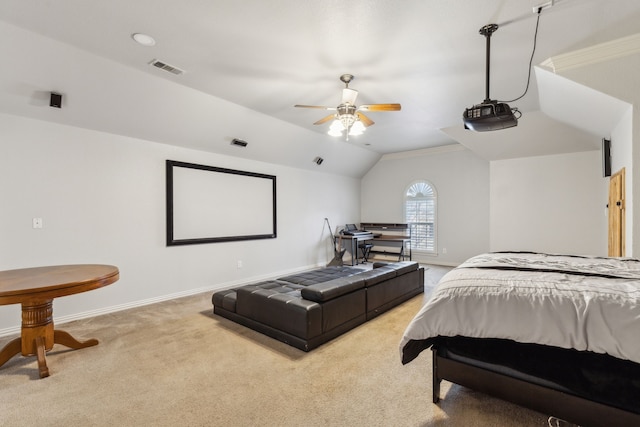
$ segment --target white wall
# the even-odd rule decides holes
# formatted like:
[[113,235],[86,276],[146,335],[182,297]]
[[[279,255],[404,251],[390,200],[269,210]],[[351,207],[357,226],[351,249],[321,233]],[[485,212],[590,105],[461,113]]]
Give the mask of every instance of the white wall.
[[[633,146],[633,141],[640,141],[640,111],[631,107],[621,119],[619,123],[611,132],[613,164],[612,171],[625,167],[626,195],[626,256],[637,257],[640,252],[640,239],[633,239],[634,235],[640,234],[640,209],[633,209],[635,198],[640,196],[640,173],[636,173],[636,169],[640,166],[640,150]],[[640,54],[632,49],[628,50],[623,48],[620,53],[625,55],[616,55],[605,61],[586,61],[580,66],[561,71],[562,75],[572,80],[616,98],[633,106],[640,104],[640,93],[637,89],[637,71],[640,67]],[[592,105],[596,113],[601,110],[601,105]]]
[[579,153],[523,158],[491,162],[490,171],[491,193],[490,197],[491,213],[491,251],[510,250],[536,251],[554,253],[585,254],[607,256],[607,222],[606,211],[608,179],[602,177],[601,156],[599,150]]
[[[362,222],[379,222],[404,223],[403,210],[404,194],[408,186],[415,180],[428,180],[437,190],[437,256],[414,256],[415,260],[438,264],[455,265],[474,255],[488,251],[489,247],[489,163],[458,144],[439,148],[386,155],[362,178],[361,194]],[[445,255],[443,248],[448,251]]]
[[634,192],[633,147],[633,117],[634,111],[631,106],[611,133],[611,173],[613,174],[625,168],[625,197],[626,201],[625,206],[625,256],[634,256],[633,246],[634,214],[633,198]]
[[[86,293],[54,300],[54,314],[56,322],[182,295],[224,287],[326,263],[333,255],[330,235],[323,220],[327,216],[333,225],[356,221],[360,214],[359,179],[309,171],[193,150],[9,115],[0,114],[0,158],[4,161],[0,173],[0,266],[1,270],[56,264],[94,263],[114,264],[120,268],[121,279],[113,285]],[[278,235],[277,239],[170,247],[165,246],[165,159],[182,161],[269,174],[277,176],[277,215]],[[14,305],[0,307],[0,335],[17,331],[20,323],[20,307]],[[43,229],[32,229],[33,217],[43,218]],[[237,260],[243,261],[243,269],[237,269]]]

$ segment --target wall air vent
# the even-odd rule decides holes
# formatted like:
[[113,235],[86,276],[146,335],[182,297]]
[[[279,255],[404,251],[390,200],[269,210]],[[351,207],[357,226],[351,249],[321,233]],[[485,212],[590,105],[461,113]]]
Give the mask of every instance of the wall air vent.
[[153,59],[149,64],[158,68],[169,72],[176,75],[180,75],[184,73],[185,71],[176,67],[163,62],[156,59]]

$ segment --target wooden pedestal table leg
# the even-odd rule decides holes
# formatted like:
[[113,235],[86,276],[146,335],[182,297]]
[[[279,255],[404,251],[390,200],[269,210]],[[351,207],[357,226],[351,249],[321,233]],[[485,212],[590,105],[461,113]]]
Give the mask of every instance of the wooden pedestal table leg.
[[54,341],[54,335],[52,311],[52,299],[22,304],[21,352],[23,356],[37,356],[40,377],[43,378],[49,376],[49,371],[47,366],[45,353],[53,347]]
[[[49,371],[46,360],[46,352],[52,349],[54,342],[73,349],[79,349],[93,346],[98,344],[98,340],[92,339],[82,342],[78,341],[67,332],[59,330],[54,330],[52,311],[52,300],[45,300],[47,301],[28,304],[23,303],[22,308],[22,335],[19,341],[21,348],[22,356],[31,356],[35,355],[37,358],[40,378],[49,377]],[[3,357],[11,357],[16,353],[10,354],[18,345],[14,340],[5,347],[0,355],[0,363]]]
[[74,349],[79,349],[97,345],[100,342],[96,339],[91,339],[81,342],[77,340],[67,332],[60,330],[54,330],[54,342],[65,346]]
[[45,346],[44,338],[40,336],[35,338],[36,355],[38,364],[40,378],[44,378],[49,376],[49,370],[46,363]]
[[77,340],[66,332],[54,330],[52,301],[56,298],[93,290],[113,283],[119,279],[119,270],[116,266],[93,264],[81,264],[39,267],[0,271],[0,305],[22,304],[22,326],[20,339],[13,340],[0,350],[0,367],[20,351],[23,356],[36,356],[41,378],[49,375],[46,358],[46,353],[57,343],[76,349],[84,348],[98,344],[97,340],[93,339],[82,342]]
[[[34,341],[33,346],[36,350],[36,354],[38,362],[40,378],[43,378],[49,376],[48,368],[46,364],[45,349],[45,345],[43,337],[38,336]],[[0,366],[1,366],[14,356],[21,353],[22,345],[22,338],[16,338],[6,345],[0,353]]]
[[22,346],[21,342],[21,338],[16,338],[8,343],[0,352],[0,366],[4,365],[4,364],[14,356],[20,353]]

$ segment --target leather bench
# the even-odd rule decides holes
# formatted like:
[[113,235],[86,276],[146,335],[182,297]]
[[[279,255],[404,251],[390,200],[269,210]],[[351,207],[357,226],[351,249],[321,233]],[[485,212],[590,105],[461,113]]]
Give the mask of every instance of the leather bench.
[[424,284],[424,270],[415,262],[406,261],[394,263],[377,263],[371,271],[350,267],[328,267],[226,290],[215,292],[212,297],[214,313],[239,323],[305,351],[310,350],[422,292]]

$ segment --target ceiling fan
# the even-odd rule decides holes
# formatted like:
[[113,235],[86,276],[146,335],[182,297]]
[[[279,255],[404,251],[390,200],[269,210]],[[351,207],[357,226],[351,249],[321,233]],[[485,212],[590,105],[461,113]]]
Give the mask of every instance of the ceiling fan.
[[293,107],[304,108],[311,108],[337,111],[315,122],[314,125],[318,125],[326,123],[333,120],[328,133],[333,136],[342,136],[345,130],[346,140],[351,136],[361,135],[366,128],[374,124],[372,120],[362,113],[362,111],[372,112],[397,111],[401,110],[401,105],[396,103],[390,104],[368,104],[357,107],[355,103],[358,94],[357,90],[349,88],[349,84],[355,77],[350,74],[343,74],[339,79],[345,84],[345,88],[343,89],[341,102],[337,107],[333,107],[306,105],[296,105]]

